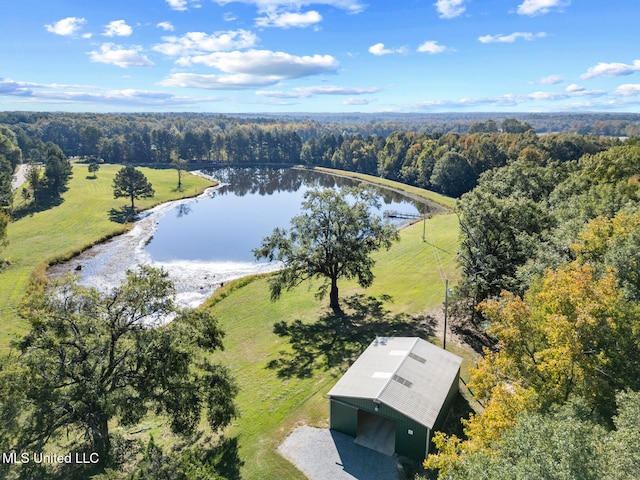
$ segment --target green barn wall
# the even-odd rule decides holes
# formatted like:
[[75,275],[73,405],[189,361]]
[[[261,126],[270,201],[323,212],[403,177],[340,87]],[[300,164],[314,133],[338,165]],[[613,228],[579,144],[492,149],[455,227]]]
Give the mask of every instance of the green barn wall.
[[330,402],[330,429],[340,432],[353,437],[357,436],[357,427],[358,421],[357,408],[349,405],[341,401],[334,401],[333,398]]
[[[358,416],[358,409],[395,421],[396,429],[395,450],[397,454],[417,460],[421,460],[425,458],[426,451],[429,438],[429,429],[417,422],[403,415],[399,412],[383,404],[377,404],[379,411],[375,410],[376,404],[370,399],[363,399],[343,397],[330,397],[330,428],[353,437],[357,436]],[[410,429],[413,434],[408,434]]]
[[442,407],[434,425],[434,430],[438,430],[442,428],[452,405],[455,399],[459,393],[459,370],[453,383],[452,384],[445,401]]

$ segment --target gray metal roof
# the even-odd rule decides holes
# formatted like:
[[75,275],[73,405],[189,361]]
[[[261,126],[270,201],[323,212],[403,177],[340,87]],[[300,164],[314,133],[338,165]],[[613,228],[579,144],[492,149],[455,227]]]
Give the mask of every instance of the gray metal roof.
[[328,393],[330,397],[368,398],[386,405],[427,427],[432,429],[454,381],[456,381],[462,359],[455,355],[417,337],[377,337]]

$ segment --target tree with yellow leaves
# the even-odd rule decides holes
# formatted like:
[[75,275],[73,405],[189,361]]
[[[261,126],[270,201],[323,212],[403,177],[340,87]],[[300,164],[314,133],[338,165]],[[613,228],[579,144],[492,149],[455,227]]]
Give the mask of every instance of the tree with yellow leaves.
[[[439,453],[426,459],[425,468],[438,468],[444,477],[457,469],[469,454],[491,454],[493,446],[505,431],[509,430],[524,412],[546,412],[555,405],[561,405],[575,397],[583,398],[587,407],[609,420],[615,412],[615,392],[626,386],[637,388],[639,370],[632,365],[622,366],[625,357],[637,350],[640,332],[637,309],[621,299],[614,270],[606,270],[599,279],[593,266],[573,263],[554,271],[548,271],[542,279],[535,283],[524,298],[505,292],[498,299],[487,300],[480,305],[482,312],[491,322],[489,333],[498,339],[497,349],[487,352],[473,372],[469,386],[486,408],[482,414],[474,415],[464,422],[465,440],[438,433],[433,438]],[[627,338],[633,331],[635,340]]]

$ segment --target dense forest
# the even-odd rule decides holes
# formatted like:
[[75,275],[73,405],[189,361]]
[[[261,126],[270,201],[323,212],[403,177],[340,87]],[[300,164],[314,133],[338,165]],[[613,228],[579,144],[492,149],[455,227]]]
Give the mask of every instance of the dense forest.
[[431,456],[426,465],[440,470],[440,478],[581,478],[638,478],[640,461],[636,447],[640,441],[640,274],[640,214],[638,174],[640,167],[640,142],[633,138],[621,145],[565,162],[550,158],[546,163],[523,157],[481,175],[477,186],[458,200],[462,239],[459,258],[463,273],[454,296],[459,331],[478,332],[485,343],[482,359],[473,373],[469,387],[484,408],[484,412],[464,420],[464,436],[438,434],[435,440],[440,454]]
[[[542,164],[549,161],[568,162],[621,143],[617,136],[598,136],[604,131],[614,134],[633,131],[636,119],[602,119],[600,124],[592,119],[587,130],[597,133],[591,136],[572,133],[553,133],[538,135],[532,125],[516,118],[488,119],[467,123],[472,116],[457,120],[453,116],[447,128],[432,128],[433,118],[423,119],[422,124],[414,117],[395,118],[391,120],[362,122],[361,118],[352,118],[353,123],[328,123],[310,119],[248,118],[187,114],[146,114],[126,115],[23,113],[2,113],[0,118],[13,132],[25,162],[41,163],[46,156],[44,146],[49,142],[58,145],[69,157],[89,157],[111,163],[153,164],[170,162],[176,157],[193,162],[212,161],[237,164],[299,164],[330,167],[375,175],[456,196],[472,190],[483,171],[503,166],[525,156]],[[564,116],[555,121],[569,122]]]

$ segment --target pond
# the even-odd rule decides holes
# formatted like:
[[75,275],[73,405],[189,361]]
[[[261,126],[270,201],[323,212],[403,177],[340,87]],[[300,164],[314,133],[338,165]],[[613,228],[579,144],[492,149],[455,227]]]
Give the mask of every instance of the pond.
[[[260,245],[263,238],[271,233],[275,227],[288,228],[292,217],[299,214],[305,192],[315,187],[334,188],[354,185],[358,182],[351,179],[303,169],[247,168],[223,168],[204,173],[220,182],[221,186],[209,190],[198,198],[168,203],[146,212],[130,232],[94,247],[64,265],[52,267],[50,274],[55,276],[67,271],[81,272],[81,284],[102,289],[117,286],[126,270],[140,264],[148,264],[166,269],[176,285],[178,304],[193,307],[202,303],[217,288],[226,281],[251,274],[272,271],[278,268],[277,264],[255,261],[252,250]],[[377,212],[394,211],[409,215],[419,215],[426,205],[392,190],[370,187],[377,192],[382,206]],[[399,226],[407,220],[389,218]]]

